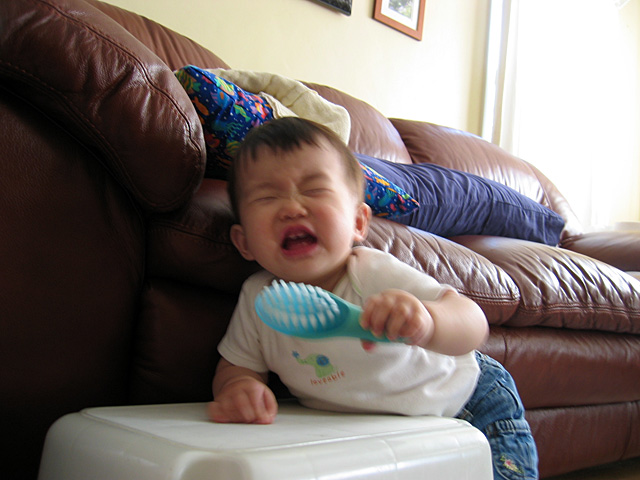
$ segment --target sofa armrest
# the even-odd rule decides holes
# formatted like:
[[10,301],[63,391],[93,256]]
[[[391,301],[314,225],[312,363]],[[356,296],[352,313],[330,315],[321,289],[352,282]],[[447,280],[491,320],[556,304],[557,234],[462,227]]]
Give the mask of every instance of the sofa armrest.
[[640,231],[602,231],[600,232],[592,232],[570,237],[561,241],[560,247],[597,259],[624,271],[635,272],[640,272]]
[[202,128],[189,98],[169,67],[143,44],[107,15],[81,0],[22,0],[0,3],[0,86],[38,108],[44,115],[60,125],[92,150],[99,153],[98,158],[116,179],[146,211],[165,211],[178,207],[191,197],[203,177],[206,154]]
[[89,5],[93,6],[112,18],[165,62],[172,71],[189,64],[195,65],[207,68],[230,68],[220,57],[191,39],[180,34],[150,19],[103,1],[97,0],[85,0]]

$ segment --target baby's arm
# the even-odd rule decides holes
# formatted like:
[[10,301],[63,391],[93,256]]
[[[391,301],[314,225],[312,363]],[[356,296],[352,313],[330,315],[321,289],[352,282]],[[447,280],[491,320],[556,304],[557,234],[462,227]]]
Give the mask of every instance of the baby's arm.
[[266,384],[267,380],[267,374],[258,373],[246,368],[234,365],[222,358],[217,367],[213,382],[214,401],[208,404],[208,413],[211,420],[220,423],[272,424],[277,412],[277,402],[273,393]]
[[[363,327],[370,330],[379,337],[385,335],[391,339],[402,338],[406,343],[419,346],[445,355],[463,355],[481,346],[488,336],[488,326],[485,315],[476,303],[452,290],[448,290],[436,301],[421,301],[411,294],[400,290],[387,290],[369,298],[365,304],[361,322]],[[370,349],[370,344],[365,344],[365,348]]]

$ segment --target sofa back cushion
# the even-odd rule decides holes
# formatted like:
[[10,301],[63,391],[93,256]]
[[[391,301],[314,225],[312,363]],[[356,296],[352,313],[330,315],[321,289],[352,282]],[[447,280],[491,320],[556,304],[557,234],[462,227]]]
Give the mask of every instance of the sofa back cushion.
[[566,220],[562,238],[578,234],[582,231],[579,221],[566,200],[554,185],[537,169],[527,162],[510,154],[503,149],[470,133],[429,123],[400,119],[391,119],[391,123],[395,126],[412,158],[414,163],[431,163],[480,176],[498,182],[511,188],[561,215]]
[[383,115],[369,104],[350,95],[330,87],[316,84],[306,84],[317,91],[323,97],[331,102],[345,107],[349,113],[351,120],[351,131],[349,147],[355,152],[399,163],[411,163],[411,157],[398,132],[389,119]]

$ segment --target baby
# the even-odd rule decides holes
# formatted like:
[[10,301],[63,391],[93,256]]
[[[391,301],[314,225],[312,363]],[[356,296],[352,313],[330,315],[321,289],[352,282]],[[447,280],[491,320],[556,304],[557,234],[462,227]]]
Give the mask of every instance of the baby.
[[[277,400],[267,385],[267,372],[275,372],[295,397],[305,406],[336,411],[448,416],[465,419],[485,433],[492,448],[495,478],[537,478],[537,452],[514,381],[499,363],[475,351],[487,338],[488,326],[482,310],[471,300],[386,253],[353,245],[365,238],[372,213],[363,200],[364,184],[361,168],[347,146],[333,132],[320,125],[293,116],[270,121],[250,132],[241,147],[230,173],[229,192],[238,223],[231,227],[231,240],[244,259],[255,261],[265,269],[246,280],[227,333],[218,347],[221,357],[213,382],[214,401],[208,405],[210,419],[217,422],[270,424],[277,414]],[[361,325],[379,337],[386,336],[392,343],[369,342],[346,338],[309,341],[281,334],[262,323],[255,312],[254,299],[274,279],[307,283],[327,290],[362,307]]]

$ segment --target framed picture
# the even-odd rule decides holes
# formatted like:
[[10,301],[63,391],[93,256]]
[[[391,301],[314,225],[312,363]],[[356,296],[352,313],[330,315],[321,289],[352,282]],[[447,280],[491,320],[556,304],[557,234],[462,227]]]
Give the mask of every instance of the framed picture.
[[326,5],[343,13],[347,15],[351,15],[352,7],[352,0],[315,0],[322,4]]
[[375,19],[412,37],[418,40],[422,40],[424,16],[425,4],[426,0],[375,0],[374,11],[374,19]]

